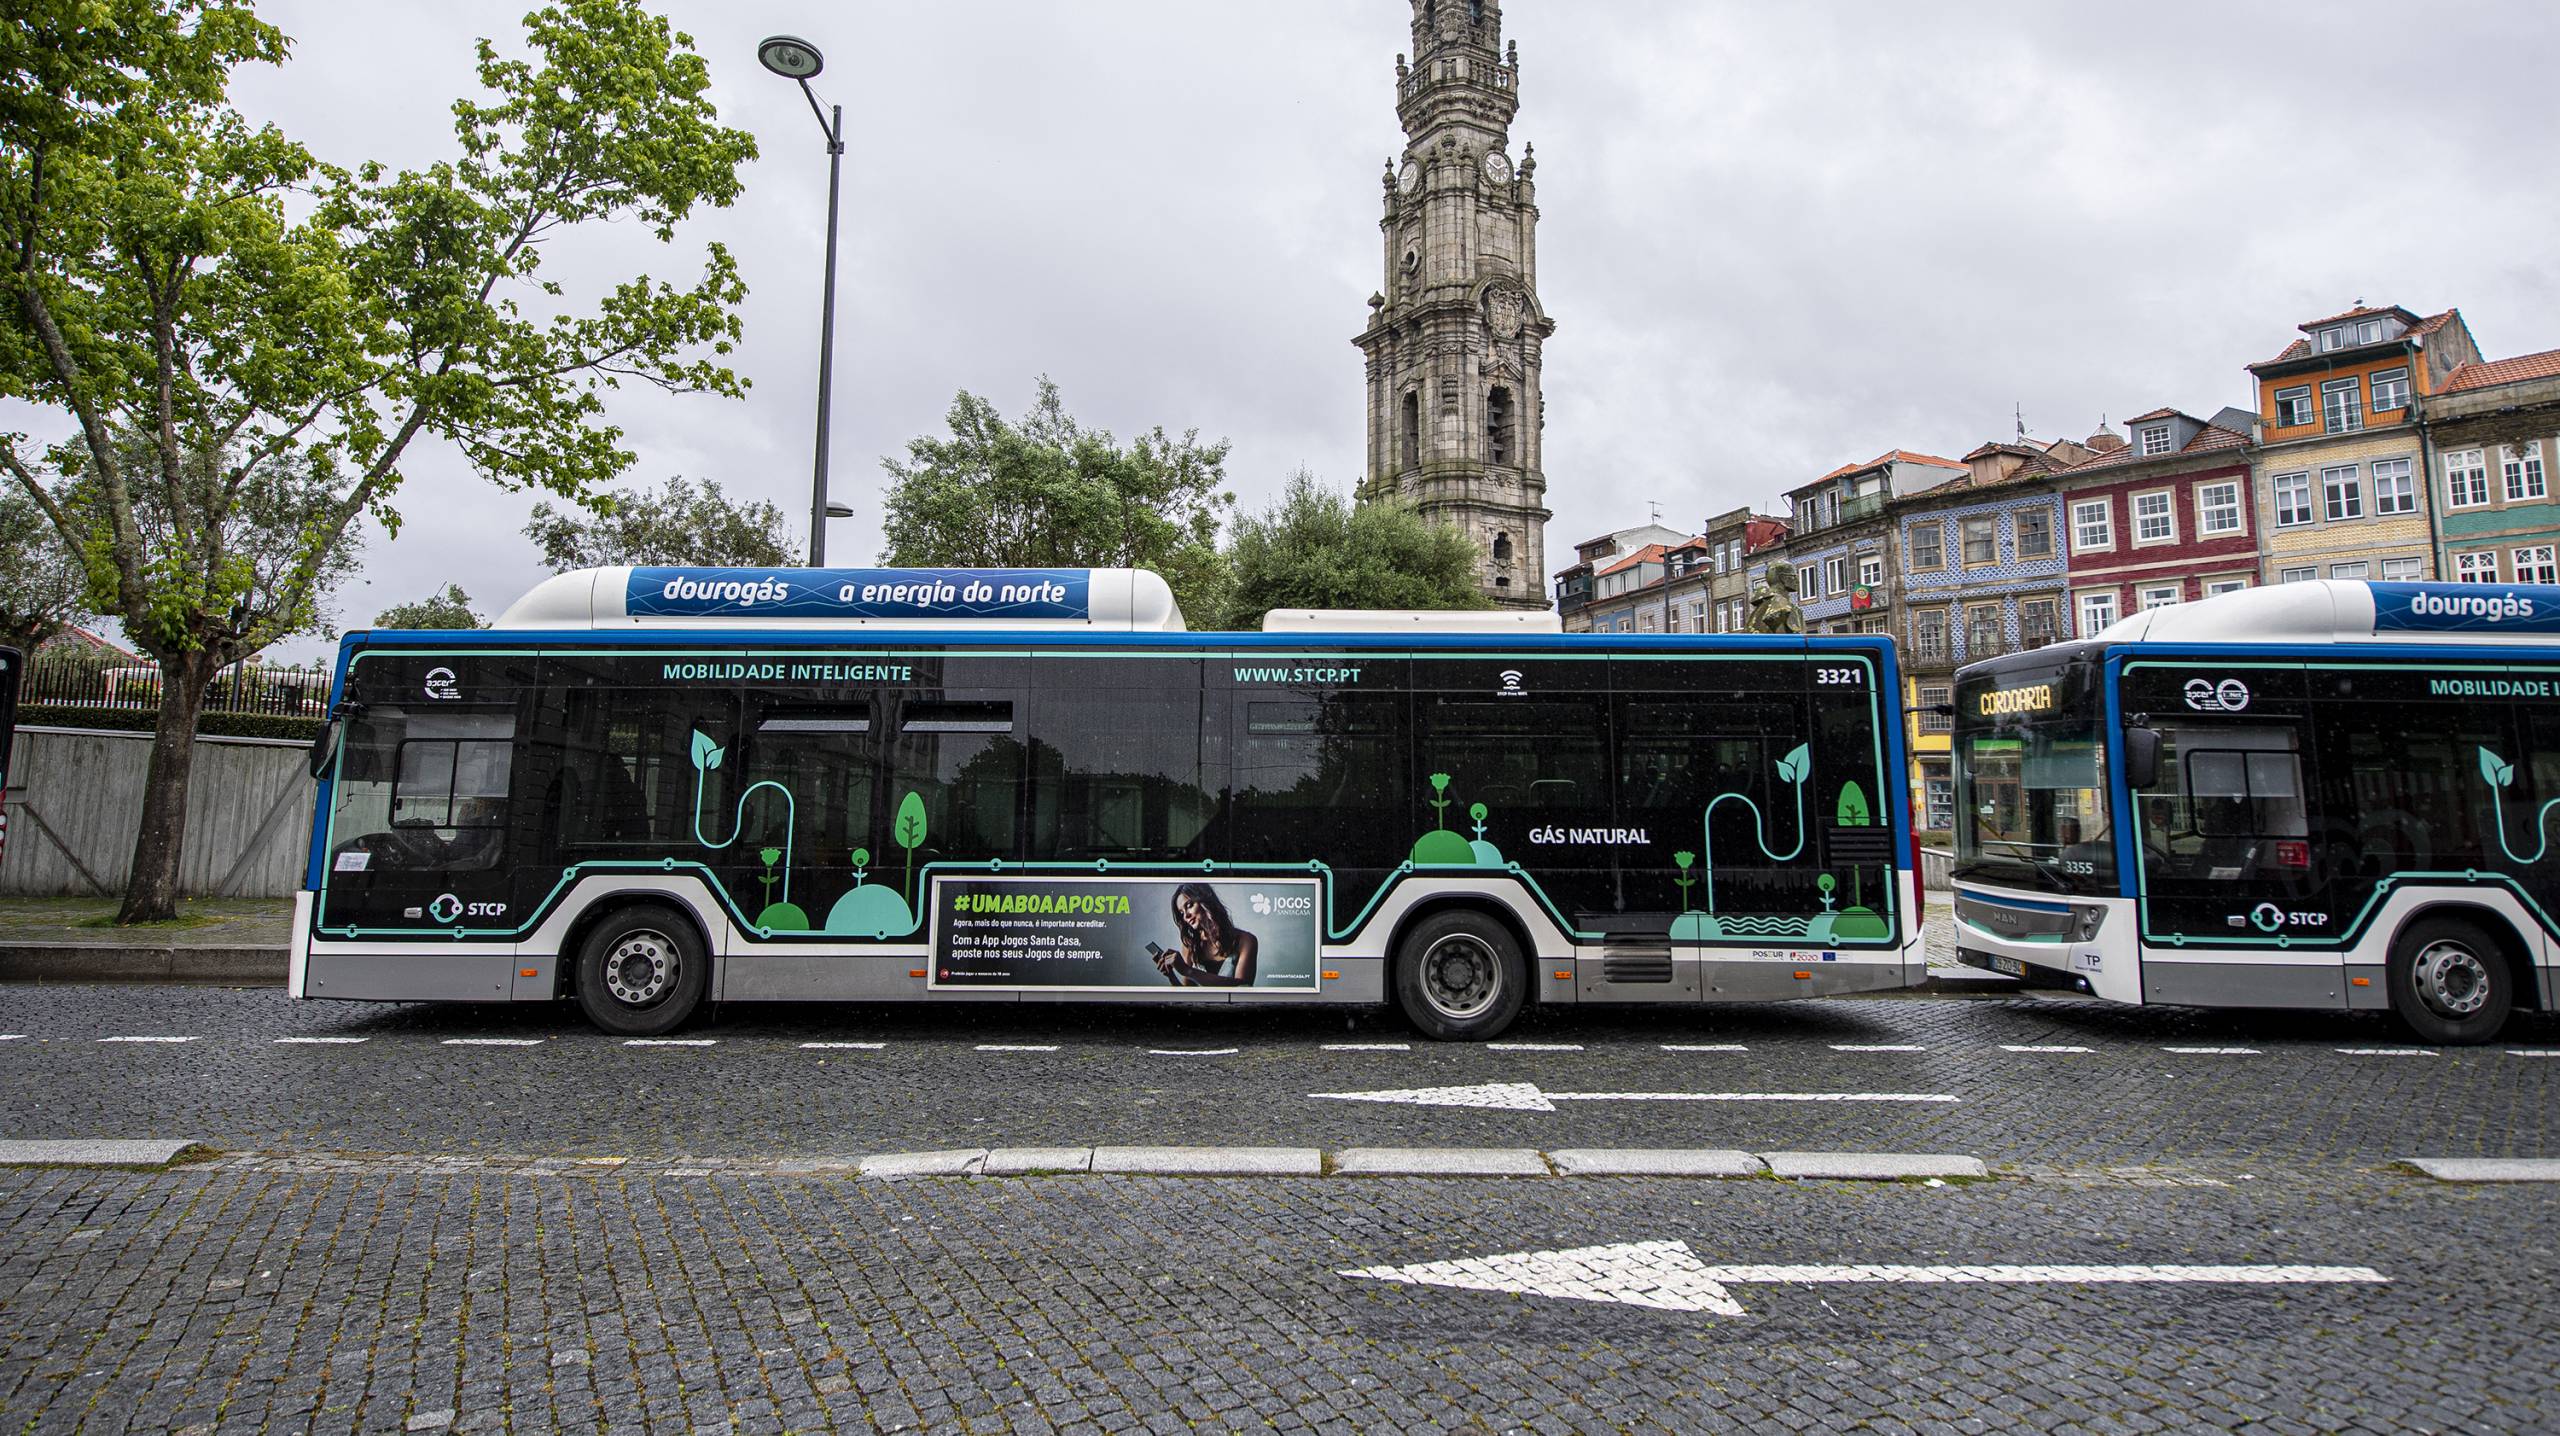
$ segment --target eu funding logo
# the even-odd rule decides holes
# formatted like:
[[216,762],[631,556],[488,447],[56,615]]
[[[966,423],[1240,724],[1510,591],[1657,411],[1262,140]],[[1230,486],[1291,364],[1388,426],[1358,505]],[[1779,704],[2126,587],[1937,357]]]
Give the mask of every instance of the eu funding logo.
[[2395,585],[2371,584],[2375,608],[2375,632],[2498,632],[2560,633],[2560,590],[2520,587]]

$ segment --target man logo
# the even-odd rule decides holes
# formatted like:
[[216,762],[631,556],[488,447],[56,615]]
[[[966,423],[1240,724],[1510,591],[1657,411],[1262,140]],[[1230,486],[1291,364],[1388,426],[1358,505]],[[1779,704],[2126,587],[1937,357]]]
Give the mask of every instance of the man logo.
[[1504,670],[1499,675],[1501,687],[1500,696],[1509,697],[1525,696],[1525,690],[1523,686],[1523,674],[1517,670]]
[[1273,910],[1273,905],[1268,895],[1258,890],[1250,895],[1249,906],[1257,916],[1269,916]]

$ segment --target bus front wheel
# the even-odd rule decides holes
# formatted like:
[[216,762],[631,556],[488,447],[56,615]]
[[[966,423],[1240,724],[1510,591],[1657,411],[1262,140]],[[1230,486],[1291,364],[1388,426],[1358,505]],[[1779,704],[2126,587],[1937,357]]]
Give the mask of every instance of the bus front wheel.
[[614,913],[589,933],[578,954],[575,996],[588,1019],[603,1032],[623,1036],[654,1036],[674,1030],[692,1015],[707,988],[708,963],[704,945],[689,921],[669,908],[651,905],[633,907]]
[[1515,1019],[1527,995],[1528,973],[1525,959],[1513,935],[1497,921],[1477,912],[1454,910],[1427,917],[1406,935],[1397,950],[1395,981],[1400,1006],[1414,1026],[1431,1038],[1443,1040],[1483,1040],[1500,1034]]
[[2387,972],[2390,1003],[2399,1022],[2421,1042],[2450,1045],[2490,1041],[2506,1023],[2513,1007],[2512,971],[2502,950],[2476,925],[2452,919],[2432,918],[2411,925],[2394,941]]

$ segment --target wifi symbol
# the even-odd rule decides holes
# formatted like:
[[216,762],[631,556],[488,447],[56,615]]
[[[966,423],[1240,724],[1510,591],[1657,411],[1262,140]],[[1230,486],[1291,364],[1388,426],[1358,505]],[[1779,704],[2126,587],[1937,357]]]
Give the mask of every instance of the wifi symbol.
[[1499,677],[1505,692],[1516,692],[1520,690],[1523,676],[1518,670],[1505,670],[1500,673]]

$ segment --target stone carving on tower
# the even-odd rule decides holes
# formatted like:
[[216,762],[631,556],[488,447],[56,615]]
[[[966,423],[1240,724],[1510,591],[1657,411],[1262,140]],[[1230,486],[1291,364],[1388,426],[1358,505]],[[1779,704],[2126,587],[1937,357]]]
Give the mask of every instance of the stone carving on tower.
[[1428,517],[1460,528],[1478,547],[1480,581],[1486,595],[1505,607],[1548,608],[1543,551],[1542,349],[1555,326],[1539,302],[1536,282],[1534,148],[1525,146],[1516,165],[1507,145],[1517,103],[1518,51],[1502,43],[1497,0],[1413,0],[1413,50],[1397,58],[1398,114],[1409,143],[1383,176],[1385,286],[1370,299],[1370,324],[1355,340],[1364,353],[1367,382],[1365,497],[1399,496]]

